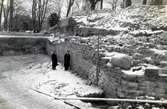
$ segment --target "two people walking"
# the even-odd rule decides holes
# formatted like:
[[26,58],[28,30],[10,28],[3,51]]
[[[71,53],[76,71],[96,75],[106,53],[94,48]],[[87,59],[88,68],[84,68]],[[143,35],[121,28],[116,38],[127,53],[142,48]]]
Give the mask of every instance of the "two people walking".
[[[70,52],[68,49],[64,56],[64,69],[67,71],[69,69],[70,65]],[[54,54],[53,52],[51,56],[52,60],[52,69],[55,70],[57,65],[58,65],[57,56],[55,51]]]

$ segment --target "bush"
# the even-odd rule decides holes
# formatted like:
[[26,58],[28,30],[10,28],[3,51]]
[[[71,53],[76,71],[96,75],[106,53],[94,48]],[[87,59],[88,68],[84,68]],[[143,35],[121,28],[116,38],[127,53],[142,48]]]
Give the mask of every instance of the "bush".
[[16,14],[13,19],[12,30],[15,31],[21,31],[32,30],[32,18],[31,17],[26,15],[22,15]]
[[52,27],[56,25],[57,23],[58,25],[59,19],[59,15],[58,17],[57,13],[52,13],[48,18],[48,23],[50,27]]

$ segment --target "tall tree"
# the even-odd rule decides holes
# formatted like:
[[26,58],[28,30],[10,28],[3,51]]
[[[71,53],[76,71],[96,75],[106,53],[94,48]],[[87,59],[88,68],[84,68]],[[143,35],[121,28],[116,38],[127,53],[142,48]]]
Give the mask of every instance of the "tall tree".
[[103,0],[101,0],[100,7],[100,9],[103,9]]
[[36,10],[37,12],[37,2],[38,1],[34,0],[32,2],[32,13],[33,27],[33,31],[36,32],[36,25],[37,25],[36,21],[37,17],[36,12],[37,14]]
[[123,6],[124,8],[128,7],[132,5],[132,1],[130,0],[123,0]]
[[13,7],[14,3],[14,0],[10,0],[10,11],[9,24],[9,31],[12,31],[13,18],[13,14],[14,6]]
[[67,18],[69,14],[72,6],[73,6],[75,0],[69,0],[68,7],[66,15]]
[[110,4],[112,8],[112,10],[114,10],[115,11],[117,7],[118,0],[112,0],[108,2]]
[[28,8],[23,5],[24,3],[24,1],[22,0],[16,0],[14,1],[14,5],[13,12],[14,10],[13,15],[14,16],[18,14],[22,15],[26,15],[25,14],[27,15],[27,12],[26,8]]
[[60,18],[61,17],[62,5],[64,1],[65,0],[50,0],[48,7],[48,10],[50,12],[46,14],[51,15],[53,13],[57,13],[58,17]]
[[146,5],[147,4],[147,0],[143,0],[143,5]]
[[34,32],[40,32],[42,28],[42,25],[45,19],[48,6],[48,4],[49,0],[33,0],[32,3],[32,12],[33,24],[33,28]]
[[3,28],[6,32],[8,30],[12,31],[12,28],[14,27],[12,27],[14,23],[13,22],[13,16],[15,16],[17,14],[24,14],[25,12],[25,10],[23,9],[25,9],[22,5],[23,1],[21,0],[12,0],[14,1],[8,0],[4,0],[5,3],[4,3],[2,11],[3,9],[3,18],[4,16]]
[[102,2],[100,4],[100,8],[103,8],[103,0],[83,0],[85,5],[83,5],[83,9],[95,10],[96,6],[99,1]]
[[101,0],[89,0],[89,1],[91,5],[91,10],[95,10],[96,6],[96,4]]
[[1,2],[0,7],[0,31],[1,29],[1,24],[2,16],[3,8],[4,0],[1,0],[0,4]]
[[10,0],[7,0],[6,6],[5,4],[3,7],[3,11],[4,19],[3,28],[6,32],[9,28],[9,24],[8,26],[9,22],[8,24],[9,21],[9,17],[10,7],[9,4],[10,6],[9,1]]

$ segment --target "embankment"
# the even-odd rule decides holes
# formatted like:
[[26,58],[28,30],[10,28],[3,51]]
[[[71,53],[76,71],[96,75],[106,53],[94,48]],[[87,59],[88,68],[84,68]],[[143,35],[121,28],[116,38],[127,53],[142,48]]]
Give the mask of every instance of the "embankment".
[[[87,80],[90,85],[96,83],[96,68],[97,54],[94,49],[88,46],[84,45],[80,45],[75,43],[71,43],[67,41],[60,43],[52,43],[46,38],[19,37],[15,38],[16,37],[3,37],[1,38],[0,39],[0,54],[1,56],[5,55],[12,55],[33,54],[46,54],[50,55],[53,51],[57,52],[58,59],[63,65],[63,60],[65,52],[70,49],[71,59],[71,70],[77,75]],[[167,86],[165,85],[167,81],[167,78],[162,76],[149,74],[153,76],[146,75],[140,76],[131,76],[124,74],[120,68],[116,67],[110,67],[106,66],[106,62],[102,59],[100,62],[100,73],[98,77],[99,81],[98,82],[98,86],[102,88],[104,91],[106,97],[130,98],[134,98],[138,96],[146,96],[144,95],[153,96],[159,98],[164,97],[162,98],[167,98]]]

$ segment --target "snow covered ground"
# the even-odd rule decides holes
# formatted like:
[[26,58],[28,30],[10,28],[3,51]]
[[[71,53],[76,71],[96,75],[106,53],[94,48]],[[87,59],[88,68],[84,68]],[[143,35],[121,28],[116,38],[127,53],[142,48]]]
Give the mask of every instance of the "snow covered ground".
[[[87,95],[94,93],[102,93],[102,90],[95,87],[86,85],[86,81],[83,80],[79,78],[66,70],[65,72],[63,68],[60,64],[54,72],[51,68],[51,64],[50,59],[48,56],[44,55],[23,55],[21,56],[4,56],[0,57],[0,96],[3,98],[12,105],[14,109],[20,109],[20,107],[22,107],[21,109],[72,109],[73,107],[66,104],[63,101],[59,100],[58,101],[36,92],[32,89],[38,90],[51,95],[64,97],[71,96],[73,97]],[[91,104],[89,103],[85,103],[81,101],[78,100],[74,101],[68,101],[70,100],[66,101],[69,102],[80,107],[82,107],[82,109],[91,109],[93,108]]]
[[57,97],[61,96],[60,97],[79,96],[88,96],[90,95],[103,93],[103,91],[98,88],[94,86],[90,86],[86,85],[86,81],[76,76],[70,72],[68,71],[64,71],[64,69],[60,64],[58,67],[57,65],[57,70],[51,71],[47,73],[46,74],[46,75],[41,78],[37,79],[37,80],[34,85],[34,89],[35,88],[43,92],[49,93],[57,96]]

